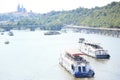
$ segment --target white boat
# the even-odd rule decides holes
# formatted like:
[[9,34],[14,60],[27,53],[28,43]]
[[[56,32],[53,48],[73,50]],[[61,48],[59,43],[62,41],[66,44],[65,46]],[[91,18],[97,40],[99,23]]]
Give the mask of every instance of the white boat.
[[82,57],[82,53],[77,51],[71,51],[73,52],[69,51],[64,52],[66,53],[60,55],[59,63],[68,71],[74,76],[77,78],[94,77],[94,73],[95,74],[93,70],[91,68],[88,61],[87,61]]
[[109,59],[110,57],[110,56],[107,51],[108,50],[104,50],[103,47],[102,47],[97,43],[92,42],[84,40],[85,41],[78,41],[81,42],[80,45],[80,51],[84,53],[89,56],[93,57],[97,59]]

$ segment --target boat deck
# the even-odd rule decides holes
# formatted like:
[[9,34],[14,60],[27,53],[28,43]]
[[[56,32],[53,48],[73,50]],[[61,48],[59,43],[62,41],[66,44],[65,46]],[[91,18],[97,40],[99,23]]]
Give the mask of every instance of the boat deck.
[[90,63],[83,58],[84,53],[83,53],[78,50],[77,51],[71,50],[73,51],[66,51],[66,56],[65,54],[66,57],[71,59],[73,61],[78,64],[85,63]]

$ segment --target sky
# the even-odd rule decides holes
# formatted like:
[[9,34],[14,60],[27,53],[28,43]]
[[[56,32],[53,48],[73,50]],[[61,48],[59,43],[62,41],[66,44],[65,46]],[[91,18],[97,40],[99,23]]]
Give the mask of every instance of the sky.
[[114,1],[118,1],[116,2],[120,1],[120,0],[0,0],[0,13],[12,12],[17,11],[17,5],[20,4],[24,6],[27,10],[29,12],[31,9],[33,12],[40,13],[46,13],[54,10],[55,11],[70,10],[75,9],[80,7],[89,8],[93,8],[97,6],[99,7],[104,6]]

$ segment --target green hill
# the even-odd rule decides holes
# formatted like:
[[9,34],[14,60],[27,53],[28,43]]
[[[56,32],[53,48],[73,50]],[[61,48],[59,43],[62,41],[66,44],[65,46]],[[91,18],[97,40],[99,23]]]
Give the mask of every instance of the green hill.
[[112,28],[120,28],[120,2],[112,2],[112,3],[102,7],[96,7],[91,9],[83,8],[78,8],[73,10],[67,11],[52,11],[48,13],[44,14],[40,14],[30,13],[24,14],[12,13],[0,14],[0,23],[1,27],[3,25],[12,25],[17,27],[18,26],[22,26],[22,27],[26,25],[40,25],[38,26],[42,29],[55,30],[60,30],[64,25],[68,25],[71,24],[81,26],[79,25],[86,26],[95,27]]

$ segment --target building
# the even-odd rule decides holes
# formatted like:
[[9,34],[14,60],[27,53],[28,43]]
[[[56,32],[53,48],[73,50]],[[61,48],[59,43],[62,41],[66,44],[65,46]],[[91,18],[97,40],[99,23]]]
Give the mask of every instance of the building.
[[18,4],[17,8],[17,12],[19,12],[23,13],[27,12],[26,8],[23,7],[25,6]]

